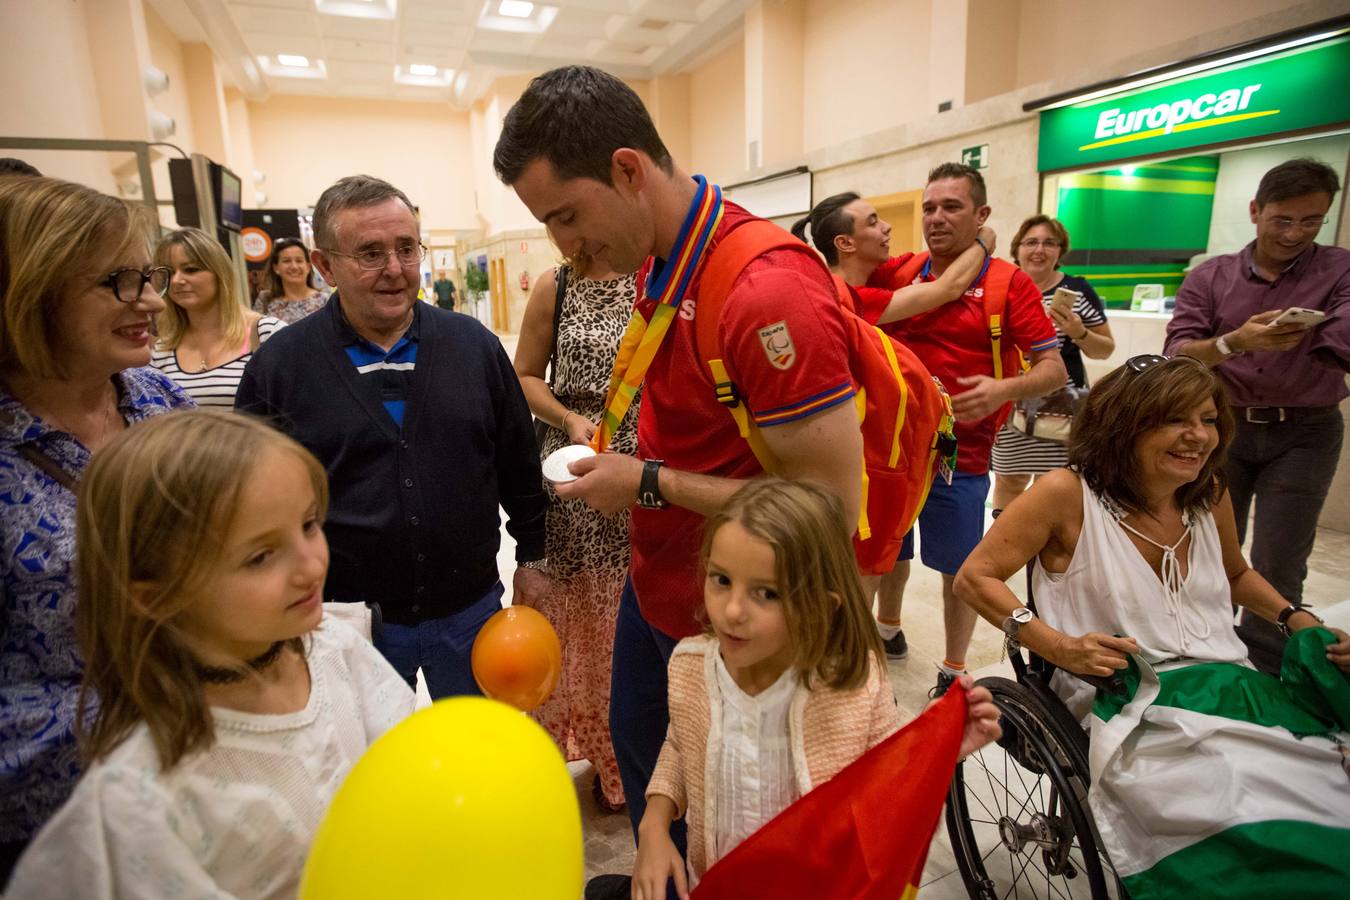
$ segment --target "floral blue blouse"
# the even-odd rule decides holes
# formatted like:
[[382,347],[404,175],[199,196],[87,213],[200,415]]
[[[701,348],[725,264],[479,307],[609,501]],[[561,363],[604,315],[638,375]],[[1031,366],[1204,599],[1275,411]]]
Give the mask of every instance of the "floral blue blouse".
[[[30,444],[77,481],[91,454],[76,438],[47,424],[0,387],[0,843],[29,840],[70,794],[81,769],[73,729],[81,666],[75,635],[75,495],[20,451]],[[194,403],[176,384],[153,368],[128,369],[114,376],[122,417],[130,423]]]

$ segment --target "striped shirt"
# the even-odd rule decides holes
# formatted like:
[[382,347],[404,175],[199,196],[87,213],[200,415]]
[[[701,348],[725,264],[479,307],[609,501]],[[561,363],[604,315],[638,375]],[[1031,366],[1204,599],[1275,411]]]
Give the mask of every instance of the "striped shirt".
[[[152,354],[151,365],[173,380],[201,407],[233,409],[235,395],[246,365],[253,355],[246,338],[240,356],[218,366],[197,372],[183,370],[178,361],[176,349],[166,349],[156,348]],[[263,343],[280,328],[285,327],[285,323],[273,317],[265,316],[258,321],[259,344]]]
[[415,315],[409,328],[388,351],[352,332],[345,349],[363,382],[373,382],[377,387],[386,410],[397,425],[402,427],[407,398],[410,394],[415,370],[418,344],[417,318]]

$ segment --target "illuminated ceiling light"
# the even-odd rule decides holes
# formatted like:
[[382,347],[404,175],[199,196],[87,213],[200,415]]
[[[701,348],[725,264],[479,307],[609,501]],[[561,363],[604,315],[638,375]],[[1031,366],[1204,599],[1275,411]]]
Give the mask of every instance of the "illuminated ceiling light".
[[534,8],[534,4],[525,0],[500,0],[498,7],[498,13],[503,16],[523,19],[528,18],[533,14]]
[[1137,168],[1135,165],[1125,165],[1120,168],[1121,174],[1126,177],[1131,177],[1135,175]]
[[397,0],[315,0],[316,10],[322,14],[355,18],[386,20],[396,19],[397,7]]
[[405,67],[401,65],[395,66],[394,77],[395,82],[399,84],[423,87],[446,88],[452,86],[457,70],[449,68],[439,68],[435,66],[424,64],[413,64]]
[[307,57],[295,55],[278,55],[275,59],[265,56],[258,57],[258,62],[263,72],[269,76],[292,79],[325,79],[327,75],[326,66],[322,59],[311,60]]

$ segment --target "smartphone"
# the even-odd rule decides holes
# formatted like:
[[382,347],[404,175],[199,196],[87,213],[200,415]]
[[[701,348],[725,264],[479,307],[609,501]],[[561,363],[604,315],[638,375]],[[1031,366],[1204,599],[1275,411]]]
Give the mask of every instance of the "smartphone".
[[1306,329],[1318,325],[1327,317],[1325,311],[1294,307],[1286,309],[1275,319],[1270,324],[1271,326],[1296,325]]
[[1084,296],[1080,293],[1064,287],[1058,287],[1055,292],[1047,307],[1047,313],[1051,309],[1055,309],[1065,315],[1071,313],[1077,300]]

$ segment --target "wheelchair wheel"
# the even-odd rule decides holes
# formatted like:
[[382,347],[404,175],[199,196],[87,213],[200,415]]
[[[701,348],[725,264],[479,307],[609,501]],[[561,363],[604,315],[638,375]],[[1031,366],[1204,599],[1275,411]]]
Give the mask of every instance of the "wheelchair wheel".
[[989,677],[978,683],[990,690],[1001,713],[1002,738],[957,765],[945,811],[948,831],[960,873],[970,896],[979,900],[1002,900],[1006,898],[1123,898],[1127,896],[1098,842],[1086,800],[1089,781],[1086,734],[1054,696],[1004,678]]

